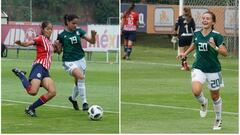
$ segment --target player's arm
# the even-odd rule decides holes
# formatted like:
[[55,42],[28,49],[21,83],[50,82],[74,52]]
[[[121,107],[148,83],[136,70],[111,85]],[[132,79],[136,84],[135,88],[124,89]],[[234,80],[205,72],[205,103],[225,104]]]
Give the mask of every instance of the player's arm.
[[62,45],[58,39],[56,41],[55,39],[53,46],[54,50],[54,54],[55,53],[61,54],[62,50]]
[[22,42],[19,40],[15,41],[16,44],[20,46],[27,47],[35,44],[35,42],[33,41]]
[[225,48],[224,44],[219,45],[219,47],[217,47],[214,41],[214,39],[210,39],[209,42],[210,46],[216,50],[214,51],[216,51],[223,56],[225,56],[225,58],[228,54],[226,47]]
[[177,32],[179,27],[180,22],[180,18],[179,16],[175,24],[174,32],[174,36],[177,36]]
[[224,45],[220,45],[218,50],[215,51],[218,51],[219,55],[220,53],[221,55],[226,57],[228,54],[226,47]]
[[190,47],[183,53],[177,54],[179,55],[175,58],[179,59],[183,57],[185,57],[192,52],[195,48],[195,44],[193,42]]
[[82,38],[84,39],[90,43],[93,44],[95,44],[96,40],[95,36],[96,38],[96,33],[98,33],[94,30],[92,30],[91,33],[91,37],[85,36]]

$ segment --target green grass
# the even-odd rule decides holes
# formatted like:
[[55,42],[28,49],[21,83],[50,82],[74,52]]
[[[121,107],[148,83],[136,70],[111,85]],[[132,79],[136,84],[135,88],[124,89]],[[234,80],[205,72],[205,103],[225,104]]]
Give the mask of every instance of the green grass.
[[[73,86],[73,78],[63,70],[61,61],[56,61],[57,57],[55,55],[50,74],[54,81],[57,89],[57,96],[43,106],[39,107],[37,111],[38,118],[30,118],[24,114],[24,108],[29,104],[36,100],[41,94],[45,93],[45,89],[41,88],[37,96],[29,96],[24,90],[20,81],[10,70],[14,67],[18,67],[25,70],[29,73],[31,68],[31,64],[35,57],[34,51],[22,51],[21,54],[20,59],[12,59],[17,56],[14,52],[10,53],[7,59],[3,57],[1,61],[2,81],[1,89],[2,91],[2,116],[1,114],[2,122],[1,129],[3,133],[119,133],[119,81],[118,64],[107,64],[103,62],[97,63],[93,62],[87,63],[86,82],[87,94],[87,98],[90,105],[96,104],[102,106],[104,110],[104,115],[102,120],[98,121],[92,121],[88,119],[87,112],[73,110],[71,105],[67,99],[71,94]],[[79,104],[81,105],[80,98],[78,97]]]
[[[131,61],[121,61],[121,133],[238,133],[238,58],[226,58],[220,57],[223,70],[222,71],[225,87],[221,89],[221,94],[223,101],[223,112],[222,116],[223,120],[223,128],[219,131],[213,131],[212,128],[213,122],[215,117],[213,111],[212,102],[206,84],[204,86],[204,94],[209,100],[209,110],[211,110],[206,118],[202,119],[200,118],[198,110],[200,106],[199,104],[193,96],[191,90],[191,72],[180,71],[180,62],[176,60],[176,51],[170,48],[150,47],[146,45],[145,46],[137,44],[134,48]],[[190,55],[189,60],[190,66],[193,61],[193,57]]]

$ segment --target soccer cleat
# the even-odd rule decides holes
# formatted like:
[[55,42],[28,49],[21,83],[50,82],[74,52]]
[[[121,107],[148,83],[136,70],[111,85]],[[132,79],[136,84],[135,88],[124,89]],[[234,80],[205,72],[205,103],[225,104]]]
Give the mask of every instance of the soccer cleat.
[[12,72],[17,76],[21,75],[20,74],[20,73],[24,75],[26,75],[26,71],[21,71],[21,70],[17,68],[13,68],[15,69],[12,69]]
[[79,107],[77,101],[72,100],[72,97],[70,95],[69,98],[68,98],[71,103],[72,103],[74,110],[79,110]]
[[25,113],[30,116],[33,117],[37,117],[35,110],[28,109],[30,108],[28,106],[25,110]]
[[205,116],[206,118],[207,113],[208,109],[207,111],[208,105],[208,99],[206,99],[206,103],[201,105],[200,112],[200,117],[204,118]]
[[83,109],[82,107],[83,111],[85,111],[89,109],[88,104],[89,103],[83,103]]
[[126,59],[126,55],[125,54],[122,58],[122,59]]
[[221,130],[222,120],[217,119],[214,121],[213,130]]

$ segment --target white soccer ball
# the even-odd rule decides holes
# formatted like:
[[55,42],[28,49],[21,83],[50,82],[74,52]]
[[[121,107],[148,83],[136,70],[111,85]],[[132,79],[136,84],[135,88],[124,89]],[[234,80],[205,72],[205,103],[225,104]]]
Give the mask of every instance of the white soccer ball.
[[92,105],[88,110],[88,117],[92,120],[100,120],[101,119],[103,115],[103,111],[102,107],[101,107],[97,105]]

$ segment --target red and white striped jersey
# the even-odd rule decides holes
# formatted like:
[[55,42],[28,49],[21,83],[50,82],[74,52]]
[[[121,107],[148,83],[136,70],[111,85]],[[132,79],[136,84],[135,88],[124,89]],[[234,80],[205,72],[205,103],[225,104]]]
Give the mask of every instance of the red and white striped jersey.
[[131,11],[128,16],[127,14],[125,18],[123,18],[123,30],[130,31],[136,31],[137,29],[137,27],[139,19],[139,14],[137,12],[133,11]]
[[52,43],[49,39],[42,35],[37,36],[39,37],[34,38],[34,43],[35,41],[37,51],[36,58],[36,59],[33,64],[34,64],[38,63],[43,65],[43,67],[49,70],[51,65],[53,52],[53,47]]

